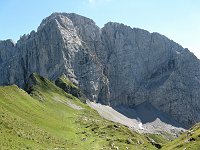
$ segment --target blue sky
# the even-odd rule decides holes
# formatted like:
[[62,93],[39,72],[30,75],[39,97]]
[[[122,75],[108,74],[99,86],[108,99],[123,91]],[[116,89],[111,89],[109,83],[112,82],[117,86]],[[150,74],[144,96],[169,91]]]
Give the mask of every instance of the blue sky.
[[88,17],[92,19],[96,22],[98,26],[103,27],[103,25],[109,21],[123,23],[132,27],[137,27],[145,29],[151,32],[158,32],[164,35],[185,47],[190,49],[190,51],[194,52],[197,57],[200,58],[200,0],[0,0],[0,40],[8,39],[14,39],[14,41],[17,41],[21,35],[31,32],[32,30],[36,30],[43,18],[48,16],[54,12],[72,12]]

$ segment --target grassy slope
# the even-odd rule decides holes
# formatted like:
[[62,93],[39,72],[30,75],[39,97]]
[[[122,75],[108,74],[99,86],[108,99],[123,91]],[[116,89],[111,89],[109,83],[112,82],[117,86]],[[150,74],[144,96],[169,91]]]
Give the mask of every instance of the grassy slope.
[[167,140],[167,137],[163,134],[165,133],[161,134],[146,134],[148,138],[152,139],[157,143],[161,145],[163,145],[169,142],[171,140]]
[[183,134],[178,138],[171,142],[167,144],[166,145],[163,149],[170,150],[198,150],[200,149],[200,124],[197,124],[189,130]]
[[[82,103],[74,97],[66,93],[49,81],[36,75],[35,75],[38,84],[32,88],[31,96],[16,86],[10,86],[0,87],[0,148],[3,149],[51,149],[58,148],[62,149],[93,150],[114,148],[113,144],[121,149],[126,149],[127,146],[130,149],[137,149],[137,150],[145,148],[149,150],[155,149],[148,141],[146,137],[130,131],[129,129],[123,126],[106,120],[100,117],[97,112],[88,107],[87,105]],[[65,104],[66,100],[85,108],[81,110],[76,110],[70,107]]]
[[77,89],[80,89],[78,87],[71,82],[70,83],[69,79],[67,79],[64,75],[59,78],[58,79],[62,82],[68,85]]

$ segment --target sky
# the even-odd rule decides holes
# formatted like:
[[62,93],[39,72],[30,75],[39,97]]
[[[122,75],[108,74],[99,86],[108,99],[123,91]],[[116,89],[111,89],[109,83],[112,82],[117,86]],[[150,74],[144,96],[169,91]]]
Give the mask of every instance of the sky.
[[200,0],[0,0],[0,40],[11,39],[15,41],[19,39],[21,35],[30,33],[33,30],[37,30],[37,28],[43,19],[48,16],[54,12],[61,12],[76,13],[85,16],[94,20],[99,27],[103,27],[109,21],[122,23],[132,27],[142,28],[151,32],[158,32],[166,36],[170,39],[178,43],[192,52],[200,59]]

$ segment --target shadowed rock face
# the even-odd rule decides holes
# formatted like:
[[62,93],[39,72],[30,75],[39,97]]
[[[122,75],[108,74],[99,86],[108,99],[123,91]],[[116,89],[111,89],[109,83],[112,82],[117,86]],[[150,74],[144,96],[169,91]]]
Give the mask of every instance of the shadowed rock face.
[[29,77],[34,71],[45,77],[54,80],[64,74],[74,83],[78,85],[89,99],[113,106],[123,105],[134,106],[147,101],[160,110],[169,114],[179,122],[184,124],[185,126],[189,126],[200,120],[200,88],[200,61],[191,53],[186,49],[162,35],[131,27],[116,23],[108,23],[101,29],[90,19],[75,14],[59,13],[55,13],[43,20],[38,28],[37,32],[33,31],[28,35],[22,36],[16,45],[10,40],[0,41],[0,85],[16,84],[23,88]]
[[148,101],[158,109],[163,111],[169,114],[177,120],[187,126],[189,126],[197,121],[200,121],[199,108],[199,95],[200,91],[198,87],[200,86],[200,61],[188,50],[183,48],[179,45],[163,36],[157,33],[150,33],[144,30],[132,28],[116,23],[107,23],[102,30],[102,36],[103,42],[108,47],[101,49],[98,55],[101,59],[109,82],[110,94],[110,101],[111,105],[125,105],[132,106],[140,104],[145,101]]

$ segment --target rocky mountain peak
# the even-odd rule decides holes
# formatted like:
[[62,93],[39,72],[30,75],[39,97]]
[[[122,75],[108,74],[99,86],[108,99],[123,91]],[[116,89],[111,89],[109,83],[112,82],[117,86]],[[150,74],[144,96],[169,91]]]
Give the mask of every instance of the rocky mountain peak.
[[200,62],[195,56],[186,49],[161,34],[155,33],[151,33],[145,30],[137,28],[132,28],[123,24],[109,22],[101,29],[97,26],[93,20],[73,13],[54,13],[43,20],[38,28],[37,32],[33,31],[30,34],[22,36],[16,45],[10,41],[0,41],[0,85],[15,84],[24,88],[29,76],[35,72],[54,81],[63,74],[74,83],[79,86],[88,99],[112,106],[124,105],[129,107],[133,107],[145,102],[149,103],[157,109],[166,113],[173,117],[178,122],[188,126],[200,120],[199,109],[200,111],[200,68]]
[[2,41],[0,41],[0,64],[6,63],[8,61],[13,58],[16,52],[15,46],[16,44],[13,40],[9,39],[8,40]]
[[72,24],[72,21],[75,25],[82,24],[80,25],[86,24],[84,25],[89,24],[94,24],[95,26],[95,22],[92,20],[83,16],[73,13],[52,13],[51,15],[42,20],[41,24],[40,25],[37,30],[41,30],[44,26],[48,24],[52,21],[53,21],[57,20],[56,21],[64,26],[66,26],[68,24]]
[[4,44],[5,46],[14,47],[16,43],[11,39],[8,39],[4,41],[0,40],[0,44]]

